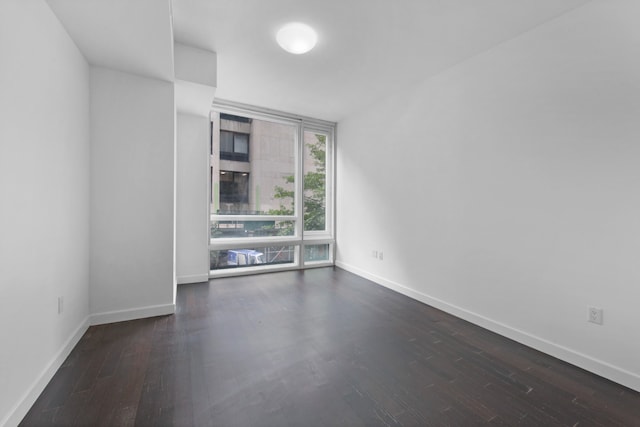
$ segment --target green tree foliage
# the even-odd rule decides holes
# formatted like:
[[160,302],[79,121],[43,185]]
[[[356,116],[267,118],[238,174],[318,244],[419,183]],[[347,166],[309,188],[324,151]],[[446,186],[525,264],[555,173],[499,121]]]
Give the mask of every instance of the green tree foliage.
[[304,231],[325,230],[326,216],[326,135],[316,135],[316,141],[313,143],[308,143],[307,147],[314,162],[314,171],[307,172],[304,177]]
[[[325,230],[326,213],[326,136],[316,134],[316,141],[305,144],[313,160],[314,168],[304,174],[304,231]],[[272,215],[294,215],[294,189],[289,190],[281,186],[275,186],[274,191],[274,198],[280,200],[280,208],[268,211]],[[284,178],[286,184],[294,184],[294,176],[288,176]],[[292,223],[283,229],[284,233],[290,234]]]

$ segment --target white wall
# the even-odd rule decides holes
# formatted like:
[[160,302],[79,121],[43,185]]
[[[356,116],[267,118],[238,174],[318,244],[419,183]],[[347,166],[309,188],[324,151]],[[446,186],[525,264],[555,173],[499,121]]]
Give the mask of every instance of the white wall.
[[178,113],[177,118],[177,227],[176,246],[177,256],[176,269],[178,283],[191,283],[207,281],[209,274],[209,260],[208,245],[209,225],[207,204],[208,200],[207,184],[209,177],[209,146],[210,122],[208,117]]
[[[214,89],[217,87],[217,54],[211,51],[198,48],[180,43],[174,43],[174,61],[175,79],[196,84]],[[212,99],[208,99],[208,104],[204,110],[209,110]]]
[[[637,304],[640,299],[640,190],[640,54],[639,3],[631,0],[595,1],[471,59],[442,74],[380,102],[338,124],[338,264],[388,286],[617,381],[640,390],[640,340],[635,339],[640,317]],[[604,308],[604,326],[586,323],[588,304]],[[370,257],[373,249],[384,252],[383,261]]]
[[[88,325],[89,231],[89,66],[44,1],[4,0],[0,2],[0,299],[0,425],[17,425]],[[58,314],[58,296],[64,297],[63,313]]]
[[97,67],[91,67],[91,249],[90,272],[91,282],[90,307],[93,324],[170,313],[174,311],[175,270],[174,265],[174,188],[175,112],[172,83]]

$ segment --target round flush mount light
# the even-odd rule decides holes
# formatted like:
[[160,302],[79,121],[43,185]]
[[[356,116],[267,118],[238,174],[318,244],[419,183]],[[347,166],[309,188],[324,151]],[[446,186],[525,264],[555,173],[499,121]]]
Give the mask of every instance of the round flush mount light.
[[297,22],[293,22],[284,25],[277,33],[276,38],[279,45],[286,51],[293,54],[302,54],[311,50],[317,44],[317,34],[311,27],[305,24]]

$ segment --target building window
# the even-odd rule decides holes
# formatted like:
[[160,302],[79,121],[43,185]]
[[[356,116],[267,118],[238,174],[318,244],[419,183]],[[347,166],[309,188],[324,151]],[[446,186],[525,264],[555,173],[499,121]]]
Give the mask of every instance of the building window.
[[249,199],[249,174],[244,172],[222,171],[220,173],[220,189],[219,194],[221,203],[248,203]]
[[248,134],[229,131],[225,130],[220,130],[220,159],[247,162],[249,161],[249,136]]

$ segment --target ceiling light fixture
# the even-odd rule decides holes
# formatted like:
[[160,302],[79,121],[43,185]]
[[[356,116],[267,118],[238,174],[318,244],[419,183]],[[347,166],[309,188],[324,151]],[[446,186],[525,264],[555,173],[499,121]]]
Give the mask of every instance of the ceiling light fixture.
[[277,32],[276,39],[279,45],[286,51],[293,54],[302,54],[308,52],[316,45],[318,37],[315,31],[309,26],[305,24],[297,22],[292,22],[287,24],[286,24]]

